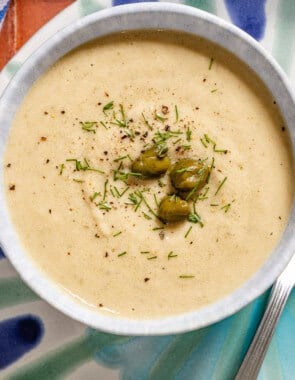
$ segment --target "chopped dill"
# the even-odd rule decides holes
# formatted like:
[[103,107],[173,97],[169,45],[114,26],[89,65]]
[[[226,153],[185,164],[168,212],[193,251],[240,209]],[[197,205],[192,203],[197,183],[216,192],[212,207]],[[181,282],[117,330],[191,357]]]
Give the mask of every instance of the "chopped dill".
[[181,139],[180,137],[179,139],[178,139],[171,144],[175,145],[182,140]]
[[192,132],[188,126],[188,129],[186,131],[186,138],[188,142],[191,141],[192,137]]
[[88,132],[91,132],[95,134],[96,132],[95,127],[97,124],[97,122],[92,122],[89,121],[85,122],[80,122],[81,126],[82,126],[82,130],[84,130]]
[[113,237],[115,237],[119,236],[122,232],[123,231],[120,231],[118,232],[114,234],[113,233]]
[[62,175],[65,167],[66,166],[62,163],[60,166],[59,176],[60,175]]
[[144,254],[149,254],[151,252],[149,251],[142,251],[139,253]]
[[217,195],[226,181],[227,179],[227,177],[225,177],[219,184],[219,185],[214,195]]
[[156,194],[153,194],[154,200],[157,207],[159,207],[159,203],[157,199]]
[[212,91],[211,89],[211,93],[213,93],[217,92],[217,89],[213,89]]
[[142,213],[145,218],[145,219],[150,220],[153,218],[144,212],[142,212]]
[[155,110],[154,119],[163,123],[169,119],[167,118],[162,116],[156,113],[156,112]]
[[91,202],[93,202],[97,197],[98,196],[102,193],[97,192],[93,192],[95,193],[91,196],[90,197]]
[[163,227],[155,227],[151,230],[155,231],[159,230],[163,230],[165,228]]
[[148,122],[143,113],[140,115],[142,115],[145,125],[151,130],[153,130],[153,128]]
[[100,121],[100,123],[105,129],[109,129],[108,128],[104,122],[102,121]]
[[99,173],[104,174],[104,172],[98,169],[90,167],[89,163],[85,157],[84,160],[84,164],[80,161],[76,159],[68,159],[65,161],[70,162],[74,162],[75,164],[75,170],[78,171],[94,171]]
[[104,202],[107,194],[107,189],[108,179],[107,179],[104,184],[103,200]]
[[213,156],[209,170],[209,173],[207,177],[206,182],[208,184],[210,179],[213,168],[214,168],[215,159]]
[[179,120],[179,114],[177,105],[175,105],[175,122],[177,123]]
[[229,204],[226,205],[222,207],[221,208],[222,211],[223,209],[226,214],[229,210],[231,206],[230,202]]
[[114,162],[118,162],[124,160],[126,158],[128,158],[132,163],[132,160],[129,154],[128,154],[124,156],[121,156],[113,160]]
[[82,183],[85,181],[78,179],[73,179],[73,181],[78,183]]
[[215,207],[219,206],[219,204],[210,204],[211,207]]
[[192,230],[192,226],[190,226],[186,233],[184,237],[187,238],[187,237],[191,231]]
[[180,275],[179,278],[184,279],[188,279],[193,278],[196,276],[192,275]]
[[106,111],[111,110],[113,109],[114,103],[112,100],[111,102],[107,103],[103,108],[103,113],[106,114]]
[[208,68],[210,71],[213,65],[214,59],[214,58],[210,58],[209,66]]
[[201,229],[202,228],[204,227],[204,223],[203,223],[199,214],[194,210],[194,212],[189,214],[188,219],[189,222],[193,223],[200,224]]
[[109,206],[107,202],[104,202],[102,201],[98,203],[97,206],[100,210],[104,210],[107,211],[111,210],[111,206]]
[[157,256],[153,256],[148,258],[146,259],[148,260],[157,259]]
[[127,251],[125,251],[121,253],[116,256],[120,257],[127,254]]
[[173,253],[173,251],[170,251],[167,257],[168,257],[168,260],[172,258],[179,256],[178,255]]
[[183,150],[190,150],[191,149],[191,145],[183,145],[181,146]]
[[206,142],[204,138],[200,138],[200,140],[202,144],[205,148],[208,148],[208,144],[207,146]]

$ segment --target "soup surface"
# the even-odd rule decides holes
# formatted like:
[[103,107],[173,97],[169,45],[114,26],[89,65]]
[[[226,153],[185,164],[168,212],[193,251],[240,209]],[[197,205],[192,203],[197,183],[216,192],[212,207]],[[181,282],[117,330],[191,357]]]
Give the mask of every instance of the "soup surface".
[[[78,300],[100,311],[135,318],[147,318],[171,315],[193,310],[222,298],[243,284],[265,261],[277,243],[287,221],[293,196],[292,167],[285,128],[276,104],[258,78],[242,63],[230,54],[205,40],[175,32],[158,31],[123,33],[106,37],[81,47],[62,58],[37,81],[26,96],[15,118],[8,141],[5,159],[5,181],[11,217],[26,251],[40,268],[60,286]],[[158,204],[165,195],[175,193],[170,180],[169,170],[161,177],[147,179],[132,169],[132,162],[146,149],[154,145],[164,149],[172,164],[183,158],[196,159],[208,168],[210,175],[203,187],[188,200],[191,215],[178,223],[163,224],[158,217]]]

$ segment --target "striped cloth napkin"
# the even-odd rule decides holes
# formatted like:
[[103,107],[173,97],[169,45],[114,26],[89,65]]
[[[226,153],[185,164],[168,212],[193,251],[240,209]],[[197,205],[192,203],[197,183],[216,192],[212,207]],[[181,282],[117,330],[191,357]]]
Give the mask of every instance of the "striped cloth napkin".
[[0,0],[0,30],[1,30],[5,16],[7,12],[9,6],[10,0]]

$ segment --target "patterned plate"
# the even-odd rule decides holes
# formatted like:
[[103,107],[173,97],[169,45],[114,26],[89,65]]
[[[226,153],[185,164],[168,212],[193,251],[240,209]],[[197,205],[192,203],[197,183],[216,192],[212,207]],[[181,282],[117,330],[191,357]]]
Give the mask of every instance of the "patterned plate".
[[[103,333],[90,329],[66,317],[38,298],[20,279],[4,256],[0,252],[0,378],[37,380],[72,379],[100,379],[111,380],[120,378],[128,380],[160,380],[169,379],[228,380],[232,379],[243,357],[264,309],[268,294],[265,294],[235,315],[209,327],[189,333],[159,337],[121,337]],[[295,0],[188,0],[184,3],[206,10],[234,23],[260,41],[275,57],[289,76],[295,86]],[[294,380],[295,366],[295,291],[293,291],[279,324],[270,348],[259,376],[259,380]],[[128,0],[114,0],[113,4],[108,0],[78,0],[58,15],[36,33],[5,67],[0,76],[0,94],[14,74],[25,60],[38,46],[59,29],[88,14],[110,6],[133,2]]]

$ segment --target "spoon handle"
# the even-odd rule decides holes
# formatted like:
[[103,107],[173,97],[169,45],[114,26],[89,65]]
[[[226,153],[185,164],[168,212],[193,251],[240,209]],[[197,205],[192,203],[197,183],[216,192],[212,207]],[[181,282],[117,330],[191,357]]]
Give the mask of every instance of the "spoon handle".
[[257,379],[258,374],[273,336],[276,325],[281,315],[289,295],[294,285],[295,279],[295,254],[285,269],[278,278],[273,287],[270,296],[267,307],[255,335],[239,370],[234,380],[253,380]]

